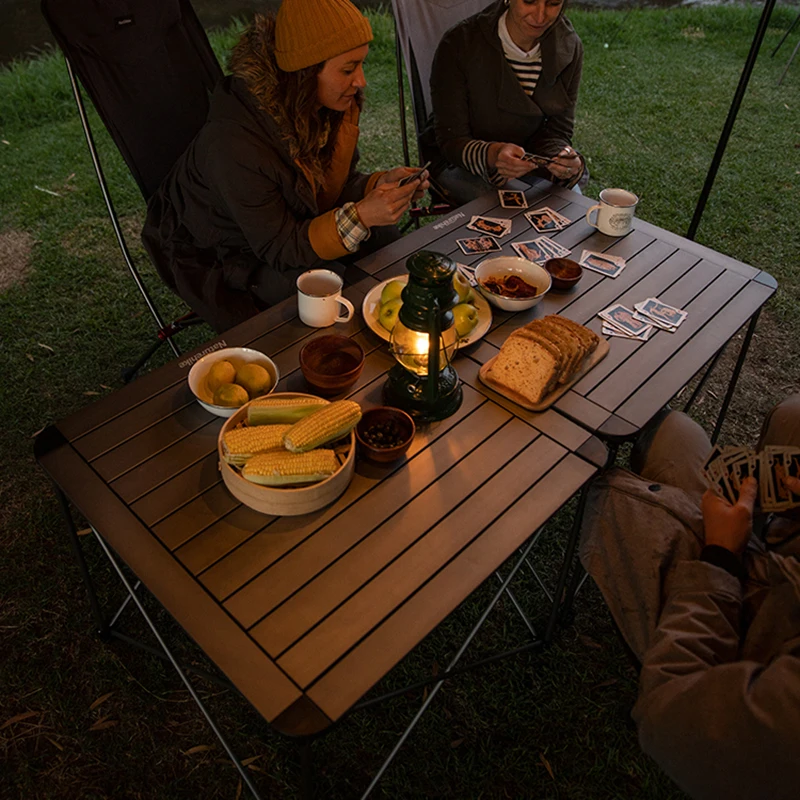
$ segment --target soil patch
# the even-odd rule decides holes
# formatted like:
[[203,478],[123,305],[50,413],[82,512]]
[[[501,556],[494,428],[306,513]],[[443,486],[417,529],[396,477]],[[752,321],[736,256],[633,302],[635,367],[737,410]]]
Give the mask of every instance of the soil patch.
[[2,294],[14,285],[22,282],[30,270],[31,254],[34,242],[33,237],[26,232],[11,230],[0,234],[0,294]]

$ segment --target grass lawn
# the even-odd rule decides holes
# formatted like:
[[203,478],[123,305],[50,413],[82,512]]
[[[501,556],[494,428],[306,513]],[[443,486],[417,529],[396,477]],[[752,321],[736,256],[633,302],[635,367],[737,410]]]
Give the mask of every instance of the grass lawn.
[[[0,759],[0,798],[238,798],[243,789],[207,725],[172,672],[150,656],[98,641],[52,489],[32,458],[32,438],[41,428],[120,386],[120,371],[150,343],[152,321],[118,257],[80,130],[60,56],[47,54],[0,71],[0,409]],[[589,583],[577,601],[576,620],[543,655],[522,655],[445,686],[373,796],[391,798],[680,798],[682,794],[639,749],[629,714],[636,697],[636,677],[618,643],[598,592]],[[575,144],[588,157],[592,178],[586,193],[594,198],[606,186],[622,186],[640,194],[639,216],[675,232],[686,232],[762,9],[740,6],[633,11],[616,37],[622,13],[577,11],[569,13],[586,49]],[[762,414],[773,402],[800,387],[800,298],[798,210],[800,203],[800,60],[776,87],[795,37],[772,60],[768,56],[797,14],[796,7],[782,6],[775,13],[696,240],[772,273],[781,287],[763,315],[724,430],[725,441],[754,442]],[[419,705],[423,693],[415,692],[345,720],[317,744],[319,797],[358,797]],[[198,679],[196,684],[266,797],[295,798],[299,764],[292,742],[276,737],[236,695]],[[365,169],[401,162],[391,18],[372,13],[376,37],[367,65],[369,92],[360,145]],[[434,633],[381,685],[386,690],[443,669],[493,589],[487,586]],[[136,234],[144,218],[140,194],[107,137],[97,138],[125,231]],[[502,606],[476,641],[471,657],[489,654],[525,632],[510,608]],[[717,410],[732,357],[726,356],[717,376],[707,384],[693,413],[706,424]],[[135,253],[166,317],[182,314],[184,307],[161,286],[138,248]],[[101,593],[119,596],[91,541],[85,541],[91,564],[99,566]],[[559,556],[552,541],[536,554],[544,572],[551,574]],[[212,36],[221,59],[236,37],[234,28]],[[185,348],[212,335],[204,325],[186,334]],[[523,600],[541,600],[531,580],[516,591]],[[552,522],[558,535],[567,530],[568,512]],[[187,644],[178,647],[190,661],[203,661]],[[169,358],[165,348],[152,367]]]

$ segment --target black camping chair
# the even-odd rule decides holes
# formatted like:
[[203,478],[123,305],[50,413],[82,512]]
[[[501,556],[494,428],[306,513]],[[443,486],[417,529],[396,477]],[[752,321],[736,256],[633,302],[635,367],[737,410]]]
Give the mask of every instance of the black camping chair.
[[147,201],[205,122],[208,111],[209,94],[223,73],[189,0],[42,0],[41,10],[65,58],[66,65],[86,140],[116,238],[125,262],[156,323],[158,339],[136,363],[122,374],[127,383],[166,340],[177,357],[180,353],[171,336],[188,326],[202,321],[194,312],[166,325],[135,266],[117,218],[76,78],[80,81]]
[[[425,164],[430,157],[421,138],[431,112],[430,75],[435,51],[444,33],[455,24],[485,8],[491,0],[391,0],[395,27],[397,77],[402,141],[405,165],[410,165],[409,139],[405,111],[405,96],[403,76],[404,67],[410,89],[415,130],[420,163]],[[432,187],[433,206],[410,209],[410,217],[418,224],[419,217],[445,213],[452,209],[452,205],[443,200]]]

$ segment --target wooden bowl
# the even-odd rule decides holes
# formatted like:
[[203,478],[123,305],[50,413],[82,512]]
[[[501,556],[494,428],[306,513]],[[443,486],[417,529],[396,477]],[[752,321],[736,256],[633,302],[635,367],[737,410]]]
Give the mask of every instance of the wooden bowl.
[[[373,462],[386,463],[394,461],[402,457],[410,446],[415,434],[415,423],[410,415],[399,409],[387,406],[380,406],[364,412],[361,419],[355,429],[355,434],[358,445],[359,454]],[[396,432],[400,443],[390,447],[375,446],[371,430],[376,426],[388,426]]]
[[299,354],[299,359],[301,370],[308,384],[319,394],[326,397],[342,393],[354,385],[360,375],[364,365],[365,356],[362,348],[357,342],[345,336],[337,334],[325,334],[312,339],[304,345]]
[[[223,457],[222,443],[225,432],[246,422],[249,403],[239,408],[223,425],[218,436],[218,447],[219,467],[223,481],[231,494],[244,504],[262,513],[281,516],[300,515],[317,511],[337,499],[347,488],[354,474],[356,445],[354,432],[349,433],[347,450],[337,456],[342,465],[336,472],[321,482],[294,487],[274,487],[255,484],[242,477],[240,471],[227,463]],[[302,393],[274,393],[273,398],[303,397],[320,399],[314,396]]]
[[551,277],[553,289],[562,291],[570,289],[579,282],[583,273],[582,267],[576,261],[566,258],[554,258],[546,261],[544,266]]

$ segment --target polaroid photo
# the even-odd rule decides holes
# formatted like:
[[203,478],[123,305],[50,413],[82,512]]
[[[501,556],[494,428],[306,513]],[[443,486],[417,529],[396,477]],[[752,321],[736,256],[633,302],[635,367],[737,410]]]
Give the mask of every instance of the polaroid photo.
[[654,330],[651,326],[640,334],[632,335],[615,326],[610,323],[604,321],[602,324],[602,331],[603,335],[616,337],[638,341],[647,341]]
[[633,315],[634,312],[621,304],[615,304],[599,312],[599,316],[612,324],[631,336],[639,338],[652,330],[652,326],[636,319]]
[[584,267],[608,277],[615,278],[623,271],[626,265],[625,259],[617,256],[612,256],[602,253],[583,249],[580,259],[578,263]]
[[461,239],[456,240],[456,243],[465,255],[477,255],[490,252],[497,252],[503,250],[495,239],[488,235],[480,237]]
[[480,233],[485,233],[500,238],[509,233],[511,229],[511,221],[509,220],[478,216],[473,216],[467,225],[467,229]]
[[515,252],[521,257],[538,264],[542,264],[550,258],[551,256],[541,248],[537,241],[512,242],[511,245]]
[[549,254],[548,257],[553,258],[557,258],[564,257],[570,254],[571,250],[557,242],[545,236],[536,238],[535,242],[539,245],[540,249]]
[[669,326],[655,320],[637,311],[634,311],[634,316],[635,318],[652,325],[656,328],[673,333],[678,329],[674,326]]
[[511,209],[528,209],[528,204],[524,192],[515,190],[504,190],[500,189],[498,193],[500,204],[502,208]]
[[664,303],[655,298],[651,297],[643,302],[635,304],[635,309],[641,313],[651,318],[653,322],[677,328],[688,316],[687,312]]
[[524,161],[532,163],[539,167],[552,163],[555,159],[525,152],[520,158]]

